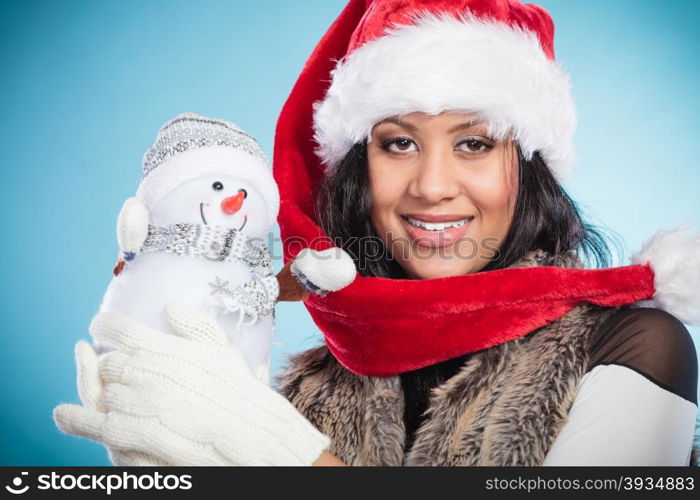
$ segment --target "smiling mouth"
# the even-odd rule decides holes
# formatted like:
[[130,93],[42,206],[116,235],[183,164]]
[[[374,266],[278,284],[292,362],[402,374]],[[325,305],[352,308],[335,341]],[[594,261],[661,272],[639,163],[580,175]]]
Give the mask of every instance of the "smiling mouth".
[[205,218],[203,210],[204,202],[200,203],[200,215],[202,220],[205,225],[209,225],[208,224]]
[[[200,215],[202,220],[205,225],[208,225],[204,214],[203,207],[205,203],[201,201],[200,206]],[[247,214],[246,216],[245,214],[243,223],[237,230],[237,231],[241,231],[245,226],[247,222]]]

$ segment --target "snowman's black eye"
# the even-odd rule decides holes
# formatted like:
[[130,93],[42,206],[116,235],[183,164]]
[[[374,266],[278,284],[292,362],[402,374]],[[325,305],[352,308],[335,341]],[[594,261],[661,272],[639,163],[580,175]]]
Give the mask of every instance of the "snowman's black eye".
[[217,181],[212,184],[212,188],[216,191],[219,191],[223,189],[224,187],[222,183],[218,181]]
[[244,199],[247,198],[247,191],[244,189],[240,189],[239,192],[243,192],[244,196]]

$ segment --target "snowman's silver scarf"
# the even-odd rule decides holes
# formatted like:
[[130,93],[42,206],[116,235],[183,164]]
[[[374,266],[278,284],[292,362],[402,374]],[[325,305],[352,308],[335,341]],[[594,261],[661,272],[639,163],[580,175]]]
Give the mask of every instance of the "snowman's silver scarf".
[[279,284],[273,272],[270,253],[267,247],[260,239],[250,238],[240,231],[220,226],[186,223],[165,225],[149,225],[147,236],[140,252],[164,252],[177,255],[202,258],[212,262],[244,262],[251,267],[251,279],[238,285],[233,289],[228,286],[229,282],[218,277],[209,284],[211,291],[210,295],[227,310],[240,312],[238,327],[242,325],[245,319],[249,319],[247,324],[253,323],[261,317],[272,314],[279,292]]

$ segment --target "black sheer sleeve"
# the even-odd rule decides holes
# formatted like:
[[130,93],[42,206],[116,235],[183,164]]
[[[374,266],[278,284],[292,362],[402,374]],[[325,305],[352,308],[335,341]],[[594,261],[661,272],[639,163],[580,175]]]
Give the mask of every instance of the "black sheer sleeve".
[[698,360],[692,337],[682,322],[672,315],[660,309],[625,307],[616,312],[603,323],[592,339],[588,371],[600,365],[615,364],[627,367],[639,373],[657,385],[697,405]]

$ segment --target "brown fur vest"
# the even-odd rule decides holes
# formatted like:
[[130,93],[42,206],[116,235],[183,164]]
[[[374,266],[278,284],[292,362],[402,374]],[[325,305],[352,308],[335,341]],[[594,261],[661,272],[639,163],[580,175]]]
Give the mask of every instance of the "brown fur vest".
[[[405,454],[404,395],[399,376],[381,377],[357,376],[342,366],[323,345],[293,356],[286,371],[276,379],[277,389],[322,432],[332,438],[330,452],[349,465],[496,465],[541,465],[549,449],[566,420],[579,383],[588,366],[589,338],[604,320],[618,309],[581,304],[559,319],[520,338],[478,352],[469,358],[457,373],[431,392],[425,419],[416,432],[414,444]],[[572,256],[554,262],[544,252],[535,251],[513,266],[556,265],[564,267],[581,267],[579,260]]]

